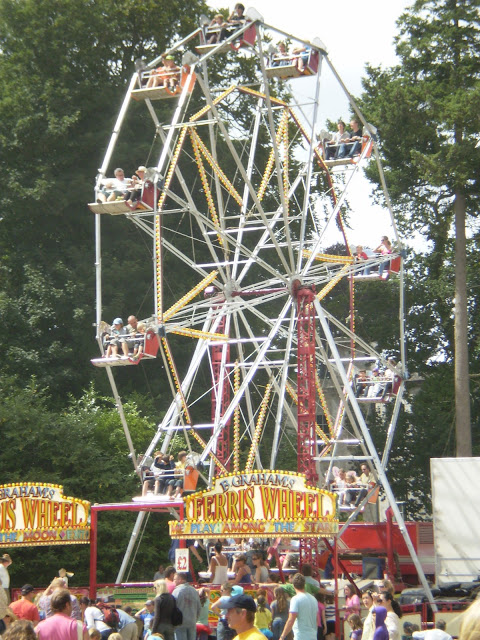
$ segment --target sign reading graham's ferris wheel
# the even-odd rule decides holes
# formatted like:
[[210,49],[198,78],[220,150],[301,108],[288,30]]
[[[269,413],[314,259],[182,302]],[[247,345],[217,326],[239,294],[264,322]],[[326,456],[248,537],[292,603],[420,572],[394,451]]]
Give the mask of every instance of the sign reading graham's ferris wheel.
[[90,503],[76,498],[64,496],[62,486],[54,484],[25,482],[13,484],[0,485],[0,547],[78,544],[88,544],[90,540],[90,530],[89,515]]
[[214,479],[211,490],[197,492],[185,498],[186,516],[185,520],[169,522],[171,538],[226,537],[237,535],[261,538],[276,536],[289,537],[324,537],[338,532],[338,519],[336,519],[336,495],[307,484],[305,475],[297,473],[277,471],[254,471],[225,475]]

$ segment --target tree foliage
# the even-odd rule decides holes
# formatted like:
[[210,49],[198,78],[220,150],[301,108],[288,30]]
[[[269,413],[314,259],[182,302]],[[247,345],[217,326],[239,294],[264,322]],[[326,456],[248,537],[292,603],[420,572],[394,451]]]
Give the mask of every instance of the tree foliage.
[[[93,220],[85,205],[91,198],[96,167],[111,130],[116,109],[124,95],[126,78],[133,72],[135,59],[144,56],[150,59],[165,49],[169,41],[187,34],[195,28],[195,18],[205,7],[201,0],[194,0],[186,13],[178,2],[165,3],[100,0],[80,4],[71,0],[33,1],[1,0],[0,5],[0,78],[3,93],[0,99],[0,167],[8,183],[4,189],[0,227],[0,309],[13,331],[2,331],[0,343],[4,356],[2,366],[6,373],[29,377],[34,374],[41,386],[50,386],[59,394],[51,399],[64,398],[69,391],[78,394],[91,377],[86,354],[95,352],[95,344],[86,329],[93,321]],[[140,163],[151,141],[151,131],[141,132],[143,122],[140,118],[130,140],[125,142],[125,153],[131,155],[131,139],[137,139],[139,149],[129,161]],[[132,249],[120,244],[128,268]]]
[[[29,482],[45,482],[63,485],[65,495],[79,497],[93,503],[126,502],[139,492],[139,483],[126,447],[123,431],[116,408],[111,399],[100,396],[91,388],[77,400],[72,398],[62,412],[50,408],[49,396],[40,389],[34,380],[23,390],[15,379],[3,378],[1,382],[0,427],[3,436],[0,454],[0,467],[2,471],[2,483]],[[27,582],[40,585],[48,583],[60,566],[71,566],[76,574],[76,584],[88,584],[89,547],[80,545],[56,548],[39,554],[36,549],[15,549],[15,562],[11,570],[14,586]],[[99,514],[98,560],[98,581],[114,581],[135,520],[130,513]],[[152,516],[143,535],[143,543],[135,560],[135,575],[150,580],[160,556],[166,562],[169,543],[158,531],[165,530],[166,516]],[[140,451],[150,442],[154,421],[140,413],[135,403],[127,402],[124,407],[134,445]]]
[[[420,232],[431,245],[431,250],[414,267],[416,282],[413,290],[419,294],[428,290],[433,297],[412,299],[412,315],[425,315],[422,305],[431,312],[421,333],[437,354],[437,365],[442,366],[441,359],[453,360],[456,410],[457,450],[464,455],[471,455],[469,373],[468,353],[477,340],[477,322],[471,311],[476,305],[476,292],[470,288],[468,278],[473,271],[468,261],[476,245],[474,233],[467,250],[465,230],[469,220],[476,216],[478,209],[480,156],[475,148],[478,138],[478,104],[480,88],[480,3],[476,0],[418,0],[400,17],[397,50],[400,62],[397,66],[385,69],[368,67],[360,103],[367,119],[378,127],[381,140],[380,149],[393,206],[401,227],[406,233]],[[372,165],[367,173],[378,186],[381,182],[377,168]],[[415,342],[415,349],[420,350],[420,342]]]

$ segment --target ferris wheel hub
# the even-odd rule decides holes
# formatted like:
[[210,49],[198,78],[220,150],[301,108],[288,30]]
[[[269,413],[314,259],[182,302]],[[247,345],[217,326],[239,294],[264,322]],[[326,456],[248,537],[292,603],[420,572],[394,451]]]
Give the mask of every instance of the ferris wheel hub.
[[238,292],[240,289],[240,287],[236,281],[232,279],[228,280],[227,280],[224,286],[224,294],[226,299],[228,300],[232,300]]

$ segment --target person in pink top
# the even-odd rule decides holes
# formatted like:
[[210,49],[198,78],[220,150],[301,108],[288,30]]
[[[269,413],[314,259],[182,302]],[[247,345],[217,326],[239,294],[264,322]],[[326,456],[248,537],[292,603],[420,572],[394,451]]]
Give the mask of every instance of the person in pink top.
[[[380,245],[373,251],[382,256],[388,256],[393,252],[393,248],[391,242],[387,236],[382,236]],[[385,268],[389,268],[388,267],[391,261],[387,260],[380,263],[378,272],[380,277],[382,276]]]
[[352,585],[345,585],[344,589],[345,601],[345,618],[352,614],[360,615],[361,605],[360,601],[359,596],[355,594]]
[[58,589],[54,591],[51,600],[51,607],[54,615],[40,622],[35,629],[39,640],[90,640],[86,626],[81,622],[75,619],[71,618],[72,608],[71,596],[67,589]]
[[176,572],[175,568],[172,566],[170,566],[165,569],[165,580],[168,592],[168,593],[172,594],[174,589],[176,588],[176,585],[173,579]]

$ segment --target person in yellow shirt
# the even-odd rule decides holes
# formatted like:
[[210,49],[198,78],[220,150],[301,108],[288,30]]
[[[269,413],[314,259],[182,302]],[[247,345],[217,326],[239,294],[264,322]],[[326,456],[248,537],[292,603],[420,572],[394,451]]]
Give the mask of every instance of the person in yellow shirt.
[[237,633],[234,640],[266,640],[266,636],[257,629],[254,624],[257,607],[253,598],[243,594],[232,597],[228,602],[223,605],[223,608],[227,610],[227,620],[230,627],[234,629]]
[[266,599],[263,595],[259,595],[257,599],[257,610],[255,614],[254,625],[270,640],[273,638],[273,634],[270,629],[272,620],[272,612],[268,609]]

